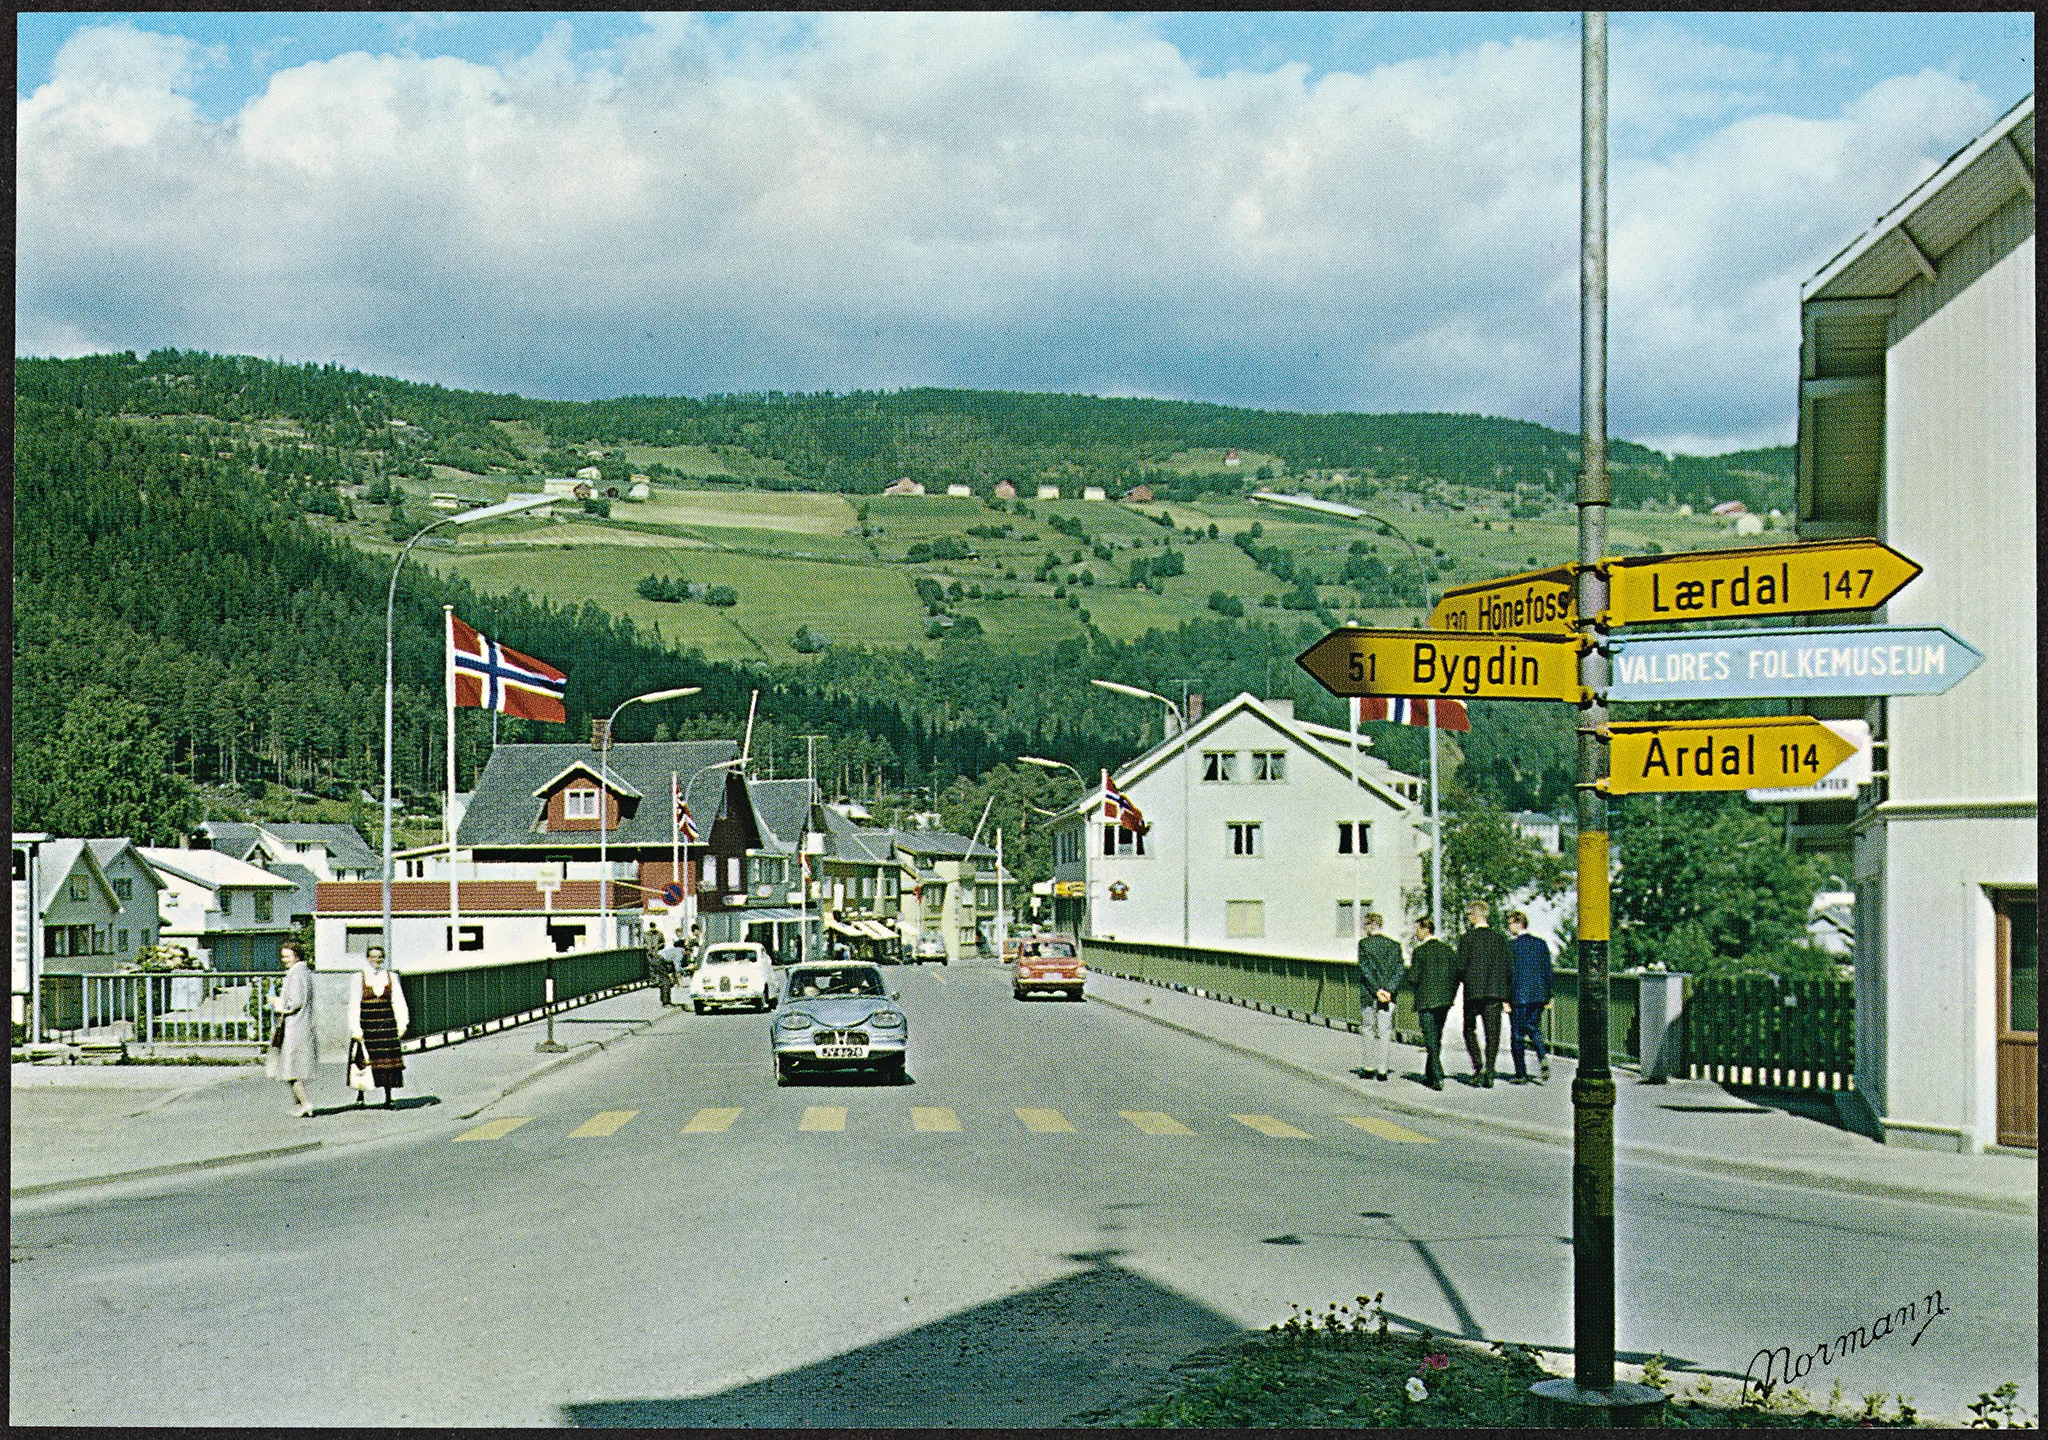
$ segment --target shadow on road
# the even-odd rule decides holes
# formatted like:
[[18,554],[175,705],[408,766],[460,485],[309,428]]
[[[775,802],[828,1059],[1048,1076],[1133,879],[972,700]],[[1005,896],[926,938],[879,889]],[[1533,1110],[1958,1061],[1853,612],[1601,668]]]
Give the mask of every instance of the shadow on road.
[[[631,1398],[563,1405],[564,1423],[590,1427],[984,1427],[1056,1425],[1144,1390],[1176,1360],[1242,1333],[1233,1321],[1117,1265],[1115,1250],[1068,1257],[1087,1266],[1077,1274],[931,1323],[829,1359],[711,1395]],[[894,1297],[870,1284],[880,1302]]]

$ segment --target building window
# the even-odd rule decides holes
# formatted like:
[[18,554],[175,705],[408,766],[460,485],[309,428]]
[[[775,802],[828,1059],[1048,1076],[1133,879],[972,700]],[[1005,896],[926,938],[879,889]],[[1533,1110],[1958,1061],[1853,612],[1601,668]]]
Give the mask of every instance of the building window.
[[705,856],[701,862],[701,870],[698,888],[701,892],[708,893],[717,891],[718,859],[713,856]]
[[444,932],[449,942],[449,948],[472,952],[481,951],[483,947],[482,926],[465,924],[459,927],[460,936],[459,947],[454,943],[455,939],[454,930],[450,927],[444,927]]
[[128,877],[115,877],[112,881],[113,890],[117,898],[124,904],[132,899],[133,881]]
[[87,884],[84,877],[75,875],[69,878],[67,892],[70,899],[74,901],[84,901],[87,897]]
[[426,874],[426,860],[407,860],[402,862],[402,877],[409,879],[424,879]]
[[120,953],[125,954],[129,952],[130,946],[130,932],[125,929],[121,929],[116,932],[117,936],[117,948]]
[[1202,753],[1203,769],[1203,781],[1208,782],[1227,783],[1234,779],[1235,751],[1206,751]]
[[272,910],[273,898],[269,893],[258,892],[254,897],[254,918],[258,923],[268,923],[272,918]]
[[873,875],[863,875],[858,878],[858,887],[857,892],[860,899],[865,900],[871,900],[875,898],[878,878]]
[[233,913],[233,892],[223,889],[218,894],[219,913],[224,917],[231,917]]
[[1262,938],[1264,934],[1263,919],[1263,902],[1259,900],[1226,900],[1226,937],[1237,938]]
[[1371,854],[1370,822],[1337,822],[1338,837],[1337,850],[1338,855]]
[[1230,836],[1230,854],[1240,857],[1258,857],[1263,853],[1262,838],[1262,825],[1257,822],[1230,822],[1227,826]]
[[565,791],[564,818],[572,820],[595,820],[599,817],[598,800],[599,793],[596,789],[576,788]]
[[[1376,902],[1370,898],[1356,903],[1349,899],[1336,902],[1336,923],[1335,934],[1338,939],[1356,940],[1363,932],[1359,922],[1362,916],[1373,911]],[[1354,914],[1355,903],[1357,908]]]
[[1105,857],[1120,857],[1142,856],[1146,853],[1144,835],[1112,822],[1103,826],[1103,847],[1102,852]]
[[742,876],[742,865],[741,856],[728,857],[726,887],[730,891],[738,891],[743,889]]
[[1252,756],[1253,771],[1252,778],[1255,782],[1279,782],[1285,780],[1285,751],[1253,751]]
[[896,899],[898,894],[898,877],[892,873],[882,875],[882,891],[885,899]]

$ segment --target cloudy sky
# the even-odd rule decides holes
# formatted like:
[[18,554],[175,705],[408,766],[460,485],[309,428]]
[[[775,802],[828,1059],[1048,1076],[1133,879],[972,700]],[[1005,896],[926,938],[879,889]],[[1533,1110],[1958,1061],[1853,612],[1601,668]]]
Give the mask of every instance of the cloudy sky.
[[[1578,17],[1574,14],[505,14],[47,14],[18,16],[16,348],[21,356],[175,347],[325,362],[455,386],[557,398],[939,385],[1172,397],[1294,409],[1479,411],[1577,429]],[[2029,14],[1660,14],[1612,19],[1610,421],[1617,435],[1696,454],[1793,438],[1798,286],[1917,182],[2032,89],[2034,26]]]

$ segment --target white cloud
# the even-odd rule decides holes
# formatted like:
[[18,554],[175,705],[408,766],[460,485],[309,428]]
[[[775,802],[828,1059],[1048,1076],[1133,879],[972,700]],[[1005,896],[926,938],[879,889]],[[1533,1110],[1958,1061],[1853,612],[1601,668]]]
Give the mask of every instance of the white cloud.
[[[1086,16],[823,14],[799,20],[755,15],[714,28],[695,16],[663,16],[609,53],[576,57],[566,29],[506,64],[360,52],[283,70],[229,122],[209,124],[178,94],[200,57],[189,43],[120,26],[81,31],[60,55],[51,83],[18,103],[17,347],[26,354],[172,345],[324,359],[449,383],[554,395],[948,384],[1155,394],[1304,408],[1475,410],[1576,427],[1578,58],[1575,40],[1519,41],[1313,81],[1299,64],[1204,78],[1141,23]],[[1991,116],[1974,89],[1933,72],[1884,82],[1833,121],[1761,115],[1740,82],[1760,58],[1654,32],[1639,45],[1673,75],[1663,94],[1616,86],[1611,421],[1623,434],[1790,438],[1798,283]],[[1650,152],[1659,112],[1722,123],[1682,149]]]

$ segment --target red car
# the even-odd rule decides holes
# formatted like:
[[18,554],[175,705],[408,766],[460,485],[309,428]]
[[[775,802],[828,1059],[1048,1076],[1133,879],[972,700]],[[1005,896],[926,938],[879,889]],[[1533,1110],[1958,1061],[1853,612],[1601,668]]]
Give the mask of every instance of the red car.
[[1083,1000],[1086,972],[1079,945],[1073,938],[1064,936],[1031,936],[1020,941],[1013,976],[1013,995],[1020,1000],[1031,991],[1062,993],[1072,1000]]

